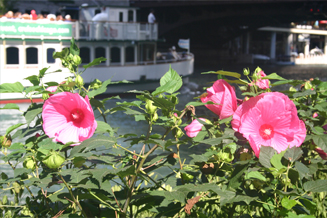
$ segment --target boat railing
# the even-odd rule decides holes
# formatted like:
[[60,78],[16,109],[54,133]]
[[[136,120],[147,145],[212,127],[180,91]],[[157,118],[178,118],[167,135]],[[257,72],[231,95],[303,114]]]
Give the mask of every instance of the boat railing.
[[95,40],[158,40],[158,25],[156,24],[143,23],[125,22],[104,22],[82,21],[76,21],[74,28],[74,36],[76,39]]
[[36,21],[28,20],[9,19],[11,20],[0,20],[0,34],[2,38],[18,38],[45,39],[69,39],[73,37],[78,40],[80,39],[89,40],[158,40],[158,24],[141,23],[131,22],[101,22],[85,21],[65,22],[61,21],[35,20]]

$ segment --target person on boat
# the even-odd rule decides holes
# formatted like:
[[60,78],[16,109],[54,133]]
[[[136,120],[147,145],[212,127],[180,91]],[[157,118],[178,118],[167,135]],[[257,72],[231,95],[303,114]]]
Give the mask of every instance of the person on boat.
[[57,15],[56,20],[56,21],[60,21],[60,22],[64,21],[63,17],[61,16],[63,15]]
[[151,24],[156,22],[156,17],[155,19],[154,12],[155,12],[154,9],[151,9],[149,14],[148,17],[148,23],[150,23]]
[[14,19],[22,19],[22,13],[20,12],[15,12],[14,17]]
[[30,13],[31,20],[37,20],[37,15],[35,10],[31,10],[31,15]]
[[172,55],[174,59],[178,60],[182,58],[180,56],[176,51],[176,47],[174,46],[172,46],[171,50],[170,48],[171,55]]
[[68,13],[65,17],[65,22],[71,22],[71,17]]
[[1,20],[12,19],[13,19],[13,12],[12,11],[8,11],[5,15],[6,16],[1,17]]

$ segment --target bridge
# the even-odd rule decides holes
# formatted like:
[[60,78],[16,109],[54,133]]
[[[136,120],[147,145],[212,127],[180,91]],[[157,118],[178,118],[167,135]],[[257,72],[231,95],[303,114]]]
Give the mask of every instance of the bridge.
[[[222,48],[228,42],[232,39],[266,26],[289,27],[290,23],[301,23],[312,24],[317,20],[327,20],[327,1],[323,0],[309,1],[311,0],[222,0],[208,1],[204,0],[200,1],[184,0],[173,1],[167,0],[154,0],[150,1],[138,0],[130,0],[130,6],[135,6],[140,8],[138,21],[147,21],[147,17],[151,8],[155,9],[155,14],[159,27],[159,36],[165,39],[168,44],[176,44],[179,38],[191,38],[191,49],[196,52],[197,49],[203,50],[208,49],[214,50]],[[260,33],[256,32],[256,34],[266,37],[265,33]]]

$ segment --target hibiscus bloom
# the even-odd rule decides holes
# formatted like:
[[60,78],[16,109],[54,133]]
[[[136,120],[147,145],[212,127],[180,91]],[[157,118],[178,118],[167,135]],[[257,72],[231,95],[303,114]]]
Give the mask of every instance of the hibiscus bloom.
[[[190,124],[183,129],[186,131],[186,135],[192,138],[197,136],[197,134],[201,131],[203,124],[201,124],[198,120],[194,119],[191,123],[192,124]],[[205,121],[207,120],[203,118],[199,118],[200,120]]]
[[269,87],[269,80],[267,79],[263,79],[261,78],[266,76],[267,75],[263,72],[265,71],[262,71],[262,70],[258,72],[257,75],[258,79],[255,83],[255,85],[256,85],[261,89],[268,89]]
[[92,136],[97,126],[97,122],[95,120],[93,111],[87,95],[84,100],[79,94],[75,93],[75,94],[68,92],[60,92],[62,93],[55,94],[45,101],[43,108],[42,116],[43,120],[43,127],[45,134],[54,139],[54,141],[65,143],[70,142],[76,142],[75,146],[76,145]]
[[306,130],[304,122],[299,119],[297,115],[297,110],[293,102],[284,94],[277,92],[271,92],[267,93],[264,93],[250,99],[238,107],[233,116],[232,126],[234,130],[240,132],[249,142],[256,156],[259,157],[260,149],[261,146],[269,146],[274,148],[279,153],[285,150],[289,147],[300,147],[306,136]]
[[234,114],[234,113],[237,108],[237,101],[235,92],[233,87],[226,82],[225,80],[221,79],[215,82],[212,87],[211,87],[207,89],[207,93],[202,97],[201,96],[201,101],[204,103],[210,101],[217,104],[211,104],[205,105],[207,108],[219,116],[220,119],[224,119]]
[[[46,91],[52,92],[56,92],[58,87],[59,86],[50,86],[46,88]],[[54,94],[49,94],[49,96],[52,96]]]

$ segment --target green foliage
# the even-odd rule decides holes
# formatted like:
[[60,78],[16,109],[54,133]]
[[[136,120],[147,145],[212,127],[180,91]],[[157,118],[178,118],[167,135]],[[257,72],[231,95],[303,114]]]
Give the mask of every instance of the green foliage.
[[[100,116],[97,120],[97,128],[93,137],[83,141],[78,145],[70,143],[64,144],[54,141],[45,134],[42,127],[42,116],[43,104],[33,104],[22,114],[26,122],[16,124],[8,128],[1,138],[2,150],[2,163],[13,170],[8,174],[1,172],[0,186],[5,192],[1,192],[0,207],[1,214],[6,217],[209,217],[327,217],[327,163],[317,154],[317,147],[327,152],[327,140],[323,126],[327,124],[327,83],[316,79],[309,81],[287,80],[274,73],[261,79],[278,80],[270,86],[286,84],[293,86],[290,90],[285,91],[297,107],[299,118],[305,122],[307,137],[300,147],[292,147],[278,154],[272,147],[261,147],[259,158],[255,157],[248,142],[234,131],[231,127],[232,116],[223,120],[208,118],[208,121],[201,121],[193,108],[215,103],[189,102],[182,111],[175,109],[179,102],[179,90],[182,85],[182,79],[172,68],[161,78],[159,87],[153,92],[134,90],[137,100],[129,102],[121,101],[119,97],[112,97],[99,100],[97,96],[105,92],[107,87],[114,83],[109,79],[105,81],[94,80],[89,87],[85,87],[80,76],[83,72],[77,72],[80,63],[79,50],[72,38],[71,48],[66,48],[61,52],[54,53],[54,58],[59,58],[72,74],[62,84],[52,83],[44,84],[42,80],[47,73],[48,68],[41,69],[38,74],[27,78],[34,86],[25,88],[19,83],[0,85],[0,92],[5,93],[13,92],[37,94],[50,94],[45,88],[53,85],[58,87],[57,92],[77,92],[84,97],[88,95],[92,108],[100,112]],[[110,127],[110,115],[119,111],[148,125],[148,131],[141,135],[132,132],[121,135],[117,135],[117,129]],[[248,86],[252,81],[241,80],[241,74],[227,71],[211,71],[220,78],[226,76],[232,77],[236,80],[226,80],[240,85],[244,96],[248,98],[270,90],[261,90],[256,85]],[[195,119],[203,126],[195,138],[190,138],[183,134],[182,129],[191,122],[181,118]],[[206,147],[202,154],[192,154],[187,157],[181,156],[179,150],[181,146]],[[21,111],[17,104],[7,104],[0,109]],[[105,58],[99,58],[82,67],[86,68],[100,63]],[[117,100],[116,107],[106,108],[105,103],[113,99]],[[257,79],[258,75],[251,75],[249,70],[245,69],[243,73],[249,78]],[[162,169],[171,172],[164,175],[160,173]],[[12,140],[9,146],[3,142],[8,139]],[[295,86],[304,84],[298,91]],[[313,113],[318,113],[318,117],[313,117]],[[262,70],[258,67],[255,72]]]

